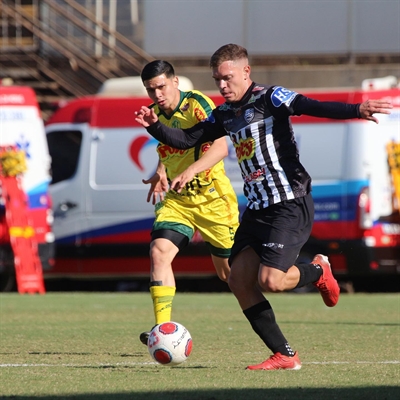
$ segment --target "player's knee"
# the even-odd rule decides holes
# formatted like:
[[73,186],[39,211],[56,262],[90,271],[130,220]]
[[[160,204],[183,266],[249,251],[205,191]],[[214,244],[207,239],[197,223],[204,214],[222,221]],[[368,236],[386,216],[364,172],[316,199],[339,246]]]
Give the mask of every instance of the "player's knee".
[[248,289],[246,285],[246,281],[241,278],[240,275],[231,272],[229,275],[228,280],[228,285],[231,291],[236,295],[240,294],[240,292],[247,292]]
[[152,244],[150,247],[150,250],[149,254],[152,261],[157,263],[158,262],[162,261],[165,258],[166,254],[165,250],[161,247],[156,244]]
[[228,278],[228,281],[227,281],[229,288],[230,289],[232,293],[236,294],[237,290],[237,287],[235,279],[234,279],[231,274]]
[[279,279],[275,279],[270,277],[264,280],[260,279],[259,280],[259,284],[261,288],[265,291],[270,292],[281,292],[285,290],[284,283]]

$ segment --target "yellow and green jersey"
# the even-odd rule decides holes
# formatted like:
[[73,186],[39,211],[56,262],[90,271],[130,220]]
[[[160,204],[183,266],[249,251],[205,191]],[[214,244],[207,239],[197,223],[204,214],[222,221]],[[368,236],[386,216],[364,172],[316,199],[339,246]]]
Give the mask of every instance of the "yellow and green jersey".
[[[208,200],[226,195],[234,191],[225,172],[223,160],[213,167],[196,175],[194,179],[186,185],[184,189],[179,194],[174,191],[167,192],[167,198],[179,199],[184,202],[189,203],[199,204]],[[199,91],[193,90],[194,91],[181,92],[180,101],[172,115],[167,115],[154,104],[154,109],[159,118],[160,122],[170,127],[183,129],[192,127],[199,122],[207,118],[215,106],[212,100]],[[207,142],[186,150],[176,149],[162,143],[159,143],[157,150],[160,160],[165,166],[168,179],[170,181],[185,170],[202,156],[211,146],[212,142]]]

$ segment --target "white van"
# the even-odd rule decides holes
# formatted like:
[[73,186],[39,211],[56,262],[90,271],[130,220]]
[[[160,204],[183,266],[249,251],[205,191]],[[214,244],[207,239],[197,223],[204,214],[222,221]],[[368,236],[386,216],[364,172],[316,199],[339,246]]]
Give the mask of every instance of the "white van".
[[[56,263],[54,269],[46,273],[46,277],[118,278],[148,276],[149,270],[149,251],[150,233],[154,218],[154,206],[146,202],[149,186],[142,184],[142,179],[150,177],[154,173],[158,160],[156,150],[157,141],[149,136],[145,130],[134,121],[134,112],[144,104],[150,104],[148,97],[107,97],[103,95],[83,98],[73,101],[57,111],[47,123],[46,130],[52,161],[53,180],[51,186],[54,214],[54,230],[56,238]],[[195,244],[180,253],[173,264],[176,276],[215,276],[215,269],[203,244]],[[227,161],[226,166],[230,165],[238,172],[237,160]]]
[[391,101],[395,107],[390,115],[377,115],[379,124],[363,120],[339,121],[302,116],[292,118],[294,130],[299,147],[301,161],[313,178],[313,196],[315,204],[315,220],[311,237],[304,251],[310,255],[319,252],[329,255],[335,274],[349,277],[353,280],[363,277],[374,277],[378,275],[387,274],[400,276],[400,205],[397,200],[400,192],[399,181],[395,184],[395,177],[400,171],[391,171],[388,164],[388,149],[391,144],[400,145],[400,89],[378,91],[347,91],[307,93],[307,96],[321,100],[338,101],[350,103],[360,103],[368,99],[386,99]]
[[[108,97],[103,95],[74,100],[56,112],[47,123],[46,128],[52,162],[53,178],[51,189],[55,217],[54,228],[57,250],[55,267],[46,273],[46,277],[147,277],[149,272],[149,243],[154,214],[152,205],[146,202],[148,187],[141,182],[152,175],[157,164],[156,142],[134,119],[134,111],[151,101],[146,97]],[[336,121],[306,117],[293,117],[293,126],[300,150],[301,159],[313,178],[313,192],[316,210],[316,220],[310,241],[303,249],[302,258],[310,258],[315,252],[322,252],[330,257],[335,275],[348,279],[377,274],[400,274],[400,230],[399,211],[392,206],[391,197],[393,190],[387,164],[386,144],[391,141],[400,142],[400,89],[372,92],[352,91],[308,92],[303,94],[317,99],[350,102],[361,102],[366,98],[389,98],[396,107],[390,116],[379,116],[380,125],[360,120]],[[215,276],[215,271],[204,245],[195,239],[191,245],[174,260],[174,270],[177,276],[194,277]],[[241,210],[245,207],[246,201],[242,192],[242,181],[233,148],[230,145],[230,154],[225,160],[225,168],[237,193]],[[221,95],[210,95],[217,105],[223,102]]]

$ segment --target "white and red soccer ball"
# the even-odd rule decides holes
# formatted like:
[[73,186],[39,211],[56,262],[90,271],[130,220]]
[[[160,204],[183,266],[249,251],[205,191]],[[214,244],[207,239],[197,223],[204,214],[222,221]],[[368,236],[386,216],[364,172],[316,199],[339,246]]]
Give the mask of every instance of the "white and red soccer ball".
[[154,327],[151,331],[148,340],[148,351],[154,360],[163,365],[174,366],[182,363],[188,358],[192,350],[192,338],[188,330],[182,325],[176,322],[165,322]]

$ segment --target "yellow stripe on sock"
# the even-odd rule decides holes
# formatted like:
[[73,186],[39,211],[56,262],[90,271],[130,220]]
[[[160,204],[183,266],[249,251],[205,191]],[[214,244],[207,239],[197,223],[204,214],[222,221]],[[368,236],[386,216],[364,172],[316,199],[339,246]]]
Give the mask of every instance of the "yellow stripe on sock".
[[172,308],[172,304],[176,289],[175,287],[167,286],[151,286],[150,289],[151,296],[153,300],[153,304],[155,319],[155,324],[160,324],[171,320]]

